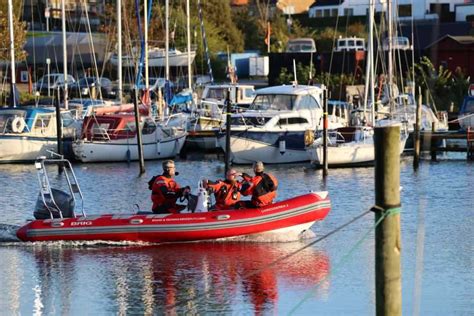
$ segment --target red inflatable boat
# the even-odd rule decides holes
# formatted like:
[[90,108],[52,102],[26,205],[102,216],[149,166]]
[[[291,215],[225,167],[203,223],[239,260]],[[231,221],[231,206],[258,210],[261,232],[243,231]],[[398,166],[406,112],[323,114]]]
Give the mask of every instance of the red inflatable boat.
[[[316,221],[324,219],[330,210],[330,203],[326,192],[310,193],[269,205],[261,208],[174,214],[123,214],[87,215],[82,211],[82,215],[76,215],[74,209],[71,215],[66,216],[60,211],[58,216],[54,214],[54,209],[60,209],[54,199],[52,189],[43,186],[41,196],[48,208],[52,218],[32,220],[17,231],[17,237],[23,241],[88,240],[126,241],[137,241],[158,243],[165,242],[184,242],[217,239],[249,235],[253,236],[270,233],[280,233],[287,234],[291,232],[300,233],[310,228]],[[37,169],[40,173],[40,181],[47,182],[41,178],[47,178],[44,163],[50,163],[54,160],[43,159],[36,163]],[[78,193],[82,196],[76,181],[68,185],[73,195]],[[67,160],[62,160],[60,166],[71,166]],[[66,178],[76,180],[71,167],[72,176]]]

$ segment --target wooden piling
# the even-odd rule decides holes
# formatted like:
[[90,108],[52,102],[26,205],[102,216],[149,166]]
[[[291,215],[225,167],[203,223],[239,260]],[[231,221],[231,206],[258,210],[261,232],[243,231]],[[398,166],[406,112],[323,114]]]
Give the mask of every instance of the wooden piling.
[[414,134],[414,155],[413,166],[415,170],[418,169],[419,165],[420,153],[420,132],[421,112],[422,102],[421,89],[419,89],[417,106],[416,111],[416,116]]
[[402,296],[401,287],[401,266],[400,261],[401,249],[400,216],[399,212],[385,214],[400,207],[400,160],[399,156],[400,136],[400,127],[396,126],[386,127],[375,128],[374,140],[375,144],[375,201],[377,208],[375,215],[376,224],[383,216],[387,216],[376,226],[375,233],[375,260],[376,306],[376,315],[380,316],[385,315],[401,315],[402,311],[401,300]]
[[467,132],[467,160],[474,160],[474,131],[470,128],[472,127],[468,127]]
[[437,155],[436,144],[436,140],[433,136],[435,133],[435,122],[432,122],[432,131],[430,141],[430,148],[431,160],[433,161],[437,161]]
[[140,171],[139,175],[141,175],[145,173],[145,167],[143,151],[142,138],[142,134],[140,126],[140,122],[139,115],[140,117],[138,102],[138,88],[135,88],[135,92],[133,100],[135,115],[136,132],[137,138],[137,146],[139,162],[140,167]]
[[226,147],[224,159],[225,159],[225,171],[224,178],[227,173],[227,172],[230,168],[230,155],[231,155],[230,151],[231,151],[230,147],[231,127],[231,107],[230,94],[231,92],[230,87],[228,90],[227,88],[226,101]]
[[327,149],[328,143],[328,99],[327,88],[323,90],[323,102],[324,106],[323,119],[323,177],[326,177],[328,174],[328,147]]

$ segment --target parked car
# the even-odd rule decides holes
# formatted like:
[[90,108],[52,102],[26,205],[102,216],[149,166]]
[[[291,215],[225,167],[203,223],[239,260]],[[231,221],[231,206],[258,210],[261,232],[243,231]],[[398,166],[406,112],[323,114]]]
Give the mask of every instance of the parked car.
[[[78,81],[70,86],[70,96],[73,97],[83,98],[88,97],[97,98],[101,94],[103,98],[112,98],[116,96],[116,92],[110,79],[103,77],[99,78],[93,77],[83,77]],[[95,89],[95,96],[94,94]]]
[[[55,90],[64,86],[65,82],[63,73],[51,73],[53,74],[46,75],[39,79],[33,86],[33,93],[36,95],[48,95],[48,89],[51,95],[55,94]],[[76,83],[76,81],[73,76],[67,74],[67,81],[68,85]]]
[[[408,38],[406,37],[392,37],[391,39],[392,49],[395,50],[408,50],[412,49]],[[390,44],[389,38],[385,38],[382,45],[384,51],[388,51],[389,49],[389,42]]]
[[291,53],[309,53],[313,52],[313,53],[317,51],[316,48],[315,41],[311,38],[296,38],[298,39],[293,39],[288,41],[287,45],[286,52]]

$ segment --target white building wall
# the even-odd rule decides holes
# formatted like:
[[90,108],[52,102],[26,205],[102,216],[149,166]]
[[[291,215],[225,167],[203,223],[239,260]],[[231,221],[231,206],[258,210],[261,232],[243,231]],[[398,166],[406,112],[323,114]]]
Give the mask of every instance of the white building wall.
[[[394,9],[398,8],[399,5],[412,5],[412,14],[415,19],[424,19],[431,18],[434,16],[426,14],[430,9],[430,5],[436,3],[445,3],[450,5],[450,11],[454,12],[456,5],[465,3],[465,0],[393,0]],[[338,16],[344,16],[346,11],[345,9],[352,9],[352,16],[365,16],[369,6],[369,0],[346,0],[344,3],[338,6],[329,6],[313,7],[309,9],[308,14],[311,19],[317,17],[317,11],[320,10],[330,9],[328,10],[338,9]],[[386,11],[387,0],[376,0],[375,8],[376,12]]]

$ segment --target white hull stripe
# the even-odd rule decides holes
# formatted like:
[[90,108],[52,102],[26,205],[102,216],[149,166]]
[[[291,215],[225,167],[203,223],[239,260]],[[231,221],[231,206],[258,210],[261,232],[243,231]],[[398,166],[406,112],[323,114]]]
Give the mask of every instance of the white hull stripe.
[[206,231],[206,230],[225,229],[237,228],[246,226],[267,224],[272,222],[302,215],[325,208],[330,207],[330,202],[326,201],[319,202],[304,206],[296,209],[292,209],[274,214],[261,216],[257,218],[251,218],[235,220],[209,222],[193,224],[182,224],[178,225],[174,224],[138,225],[120,225],[108,226],[86,227],[58,228],[36,229],[29,229],[27,233],[27,237],[57,236],[66,235],[71,235],[108,234],[137,232],[144,233],[149,233],[158,232],[162,233],[177,232]]

